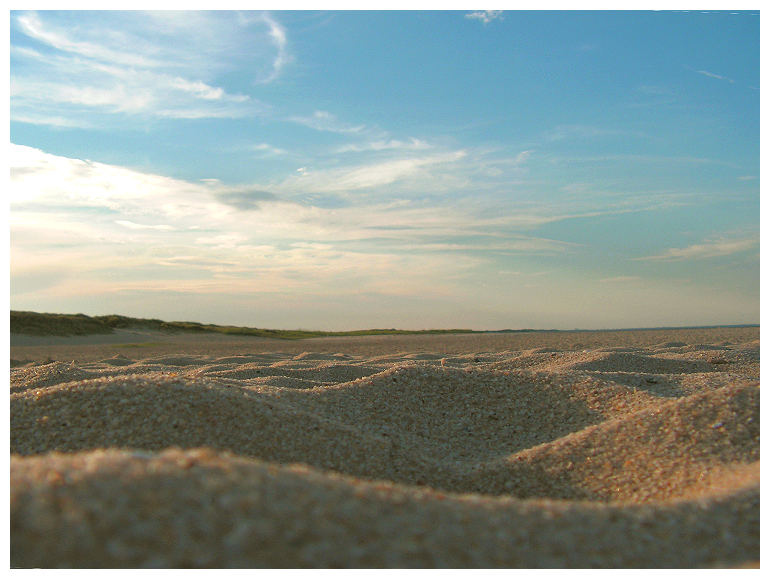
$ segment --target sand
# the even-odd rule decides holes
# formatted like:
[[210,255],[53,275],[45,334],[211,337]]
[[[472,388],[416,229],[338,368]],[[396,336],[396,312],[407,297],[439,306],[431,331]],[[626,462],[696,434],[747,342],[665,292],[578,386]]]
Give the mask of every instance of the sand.
[[233,568],[237,567],[468,568],[652,568],[755,567],[759,566],[759,328],[719,328],[695,330],[366,337],[316,339],[293,342],[227,336],[142,334],[137,342],[96,337],[67,340],[11,340],[11,566],[55,568]]

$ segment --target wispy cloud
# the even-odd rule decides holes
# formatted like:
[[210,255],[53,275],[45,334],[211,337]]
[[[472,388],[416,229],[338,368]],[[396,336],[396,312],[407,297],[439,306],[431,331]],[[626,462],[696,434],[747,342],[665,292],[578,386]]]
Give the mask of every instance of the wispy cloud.
[[287,37],[285,29],[267,14],[263,14],[262,18],[269,28],[269,35],[276,49],[276,54],[273,63],[273,68],[270,74],[259,82],[266,83],[271,82],[277,78],[283,69],[291,60],[287,50]]
[[503,10],[485,10],[483,11],[477,11],[469,13],[464,16],[469,19],[479,20],[485,24],[487,24],[496,19],[502,19]]
[[341,192],[375,188],[418,176],[428,168],[451,164],[464,158],[467,153],[461,150],[450,152],[418,157],[402,158],[335,169],[328,169],[316,171],[308,170],[303,171],[301,175],[291,177],[283,182],[279,187],[280,191],[297,193],[305,191],[326,192]]
[[[88,280],[86,291],[94,294],[133,291],[176,291],[208,294],[262,292],[324,291],[333,286],[338,294],[366,291],[396,295],[418,292],[429,296],[440,292],[450,281],[479,262],[478,258],[428,250],[412,251],[397,245],[438,234],[437,219],[443,235],[461,228],[466,217],[445,210],[441,215],[375,206],[351,207],[338,212],[284,201],[265,191],[230,188],[214,180],[192,183],[91,162],[48,155],[28,147],[13,146],[11,213],[14,293],[28,289],[56,292],[60,296],[77,295],[77,286]],[[412,236],[393,236],[394,243],[374,242],[384,237],[378,226],[395,223],[414,230]],[[414,272],[407,281],[397,283],[403,270]],[[432,221],[433,229],[421,229],[420,220]],[[373,240],[363,251],[355,244],[368,240]],[[41,273],[60,272],[53,277]]]
[[295,123],[306,126],[315,130],[332,132],[337,133],[360,133],[366,129],[365,125],[351,125],[338,120],[335,115],[327,111],[318,110],[309,116],[291,116],[288,120]]
[[392,150],[422,150],[431,148],[430,144],[423,140],[412,138],[407,141],[395,139],[387,139],[375,140],[363,143],[356,143],[344,145],[334,150],[338,153],[359,152],[381,151]]
[[[561,264],[580,258],[590,248],[560,239],[556,233],[537,235],[537,226],[575,218],[649,209],[653,201],[640,199],[628,205],[598,204],[586,194],[566,204],[561,200],[544,200],[534,205],[509,197],[502,203],[470,192],[461,198],[436,196],[429,202],[421,201],[427,186],[449,171],[467,171],[476,159],[460,150],[347,167],[339,173],[322,172],[308,185],[335,187],[332,183],[343,177],[352,193],[345,204],[330,207],[304,202],[290,193],[287,183],[229,186],[216,179],[179,180],[107,164],[52,155],[30,147],[10,145],[11,292],[19,300],[82,300],[84,295],[143,300],[148,296],[192,296],[199,300],[259,295],[265,304],[273,293],[277,304],[321,295],[334,300],[370,296],[466,299],[477,289],[477,279],[505,285],[516,275],[516,292],[538,292],[550,273],[562,275]],[[724,255],[755,248],[758,240],[743,237],[736,241],[714,240],[650,258],[669,260]],[[402,182],[412,183],[419,196],[366,195],[363,188],[383,183],[385,192]],[[636,277],[606,273],[601,283],[633,286]],[[503,305],[504,285],[498,286],[493,297]],[[489,272],[500,272],[499,281],[489,280]]]
[[136,223],[128,220],[116,220],[115,223],[124,227],[135,230],[145,230],[168,231],[172,231],[174,228],[168,225],[162,224],[153,225]]
[[696,70],[697,73],[708,77],[720,80],[728,81],[730,83],[734,83],[734,80],[724,76],[717,74],[711,72],[706,70]]
[[287,154],[287,150],[265,143],[258,143],[249,147],[249,149],[264,155],[274,156]]
[[481,242],[476,238],[473,243],[451,242],[443,242],[439,243],[423,242],[418,245],[405,244],[404,247],[411,250],[446,252],[490,252],[531,255],[562,254],[569,252],[577,248],[579,244],[538,237],[519,235],[509,235],[510,239],[503,240],[496,236],[490,235],[488,240]]
[[118,65],[137,66],[143,68],[159,66],[159,62],[133,50],[128,50],[129,46],[124,35],[120,34],[112,40],[118,46],[115,48],[103,45],[98,41],[80,40],[71,38],[66,30],[57,29],[44,23],[38,13],[30,12],[18,15],[16,21],[21,31],[31,38],[37,40],[41,43],[64,53],[70,53],[93,60],[112,63]]
[[[38,273],[66,261],[71,275],[94,280],[94,291],[138,288],[164,290],[176,285],[190,291],[218,292],[244,290],[258,284],[261,290],[318,287],[348,279],[349,286],[393,293],[419,290],[429,296],[489,259],[489,253],[512,255],[557,255],[574,250],[576,244],[521,233],[515,229],[529,226],[532,219],[549,221],[552,217],[528,216],[521,212],[487,214],[475,201],[449,201],[439,205],[357,197],[349,205],[330,209],[289,200],[279,189],[270,192],[257,186],[227,186],[215,179],[188,182],[90,161],[59,157],[25,146],[11,145],[11,184],[10,191],[13,276],[20,275],[36,288]],[[433,171],[464,158],[462,151],[353,169],[344,174],[327,174],[313,185],[335,188],[337,179],[343,179],[345,187],[361,188],[408,178],[421,170]],[[78,291],[74,278],[57,276],[57,291]],[[404,271],[416,272],[413,280],[402,285],[384,282],[400,278]],[[115,268],[116,259],[120,260],[120,275],[106,273]],[[180,267],[193,263],[180,281]]]
[[514,165],[522,165],[527,162],[534,152],[530,150],[526,150],[519,153],[514,157],[513,162]]
[[39,211],[61,211],[75,214],[85,209],[111,215],[111,222],[121,217],[128,222],[141,223],[161,219],[172,220],[201,217],[209,210],[213,217],[225,211],[225,206],[216,201],[215,195],[232,193],[239,190],[213,182],[193,183],[135,171],[127,168],[79,159],[74,159],[48,154],[31,147],[10,145],[11,185],[9,196],[12,208],[22,211],[29,207]]
[[[516,236],[546,223],[657,209],[671,200],[650,195],[615,199],[593,196],[585,192],[571,199],[557,198],[533,203],[526,198],[501,200],[481,197],[468,187],[467,175],[476,170],[477,159],[464,150],[450,151],[364,163],[332,169],[315,170],[311,167],[274,183],[226,185],[215,179],[202,179],[196,182],[177,180],[106,164],[51,155],[30,147],[11,145],[11,187],[9,195],[14,215],[33,208],[36,212],[102,211],[112,224],[118,219],[139,224],[167,224],[179,231],[208,228],[211,223],[229,233],[254,234],[250,219],[260,219],[258,232],[281,239],[311,237],[315,239],[336,239],[401,238],[425,241],[426,237],[476,235],[515,238],[508,249],[526,250],[526,240]],[[251,212],[246,222],[242,221],[243,211]],[[542,240],[536,249],[544,249]],[[556,249],[553,239],[549,248]]]
[[641,261],[674,261],[704,259],[728,256],[734,254],[754,249],[759,243],[758,239],[754,238],[746,239],[721,239],[692,245],[682,248],[670,248],[661,254],[637,258],[634,259]]
[[26,112],[14,114],[12,120],[22,123],[59,128],[95,128],[95,124],[88,122],[85,118],[77,119],[67,118],[32,110],[27,110]]
[[11,181],[10,198],[13,224],[26,223],[29,216],[49,215],[52,228],[59,231],[67,224],[91,216],[83,222],[82,232],[94,231],[93,237],[115,232],[115,222],[128,232],[172,232],[181,239],[186,235],[221,239],[223,235],[237,243],[254,243],[259,239],[329,242],[380,239],[426,243],[429,238],[444,237],[483,236],[491,249],[526,251],[560,251],[566,246],[557,240],[538,239],[520,234],[503,233],[506,227],[527,226],[531,220],[546,222],[555,217],[526,215],[520,211],[502,216],[496,213],[484,217],[478,204],[472,197],[465,202],[454,200],[438,205],[381,197],[354,196],[349,204],[329,209],[293,200],[291,194],[309,190],[318,192],[359,191],[417,177],[432,181],[443,171],[465,158],[465,151],[459,151],[306,174],[274,186],[247,185],[237,186],[226,185],[215,179],[204,179],[197,182],[184,181],[100,163],[51,155],[30,147],[11,145]]
[[[170,118],[237,118],[264,114],[268,107],[247,94],[231,91],[217,81],[221,74],[238,65],[260,66],[259,62],[272,55],[266,79],[274,79],[290,58],[287,53],[285,32],[270,16],[264,15],[255,21],[240,21],[231,13],[83,12],[74,13],[22,12],[12,14],[11,120],[64,127],[73,126],[95,127],[135,116]],[[77,18],[77,26],[69,25],[68,18]],[[241,46],[251,47],[246,55]]]

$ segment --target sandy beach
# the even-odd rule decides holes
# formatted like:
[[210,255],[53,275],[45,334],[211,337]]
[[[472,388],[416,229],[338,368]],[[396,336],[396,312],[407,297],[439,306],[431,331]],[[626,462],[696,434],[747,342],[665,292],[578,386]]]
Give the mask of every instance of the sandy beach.
[[759,327],[714,329],[343,337],[289,341],[206,334],[167,334],[124,330],[113,335],[56,338],[11,335],[10,519],[11,567],[204,568],[268,567],[439,568],[664,568],[753,567],[759,566]]

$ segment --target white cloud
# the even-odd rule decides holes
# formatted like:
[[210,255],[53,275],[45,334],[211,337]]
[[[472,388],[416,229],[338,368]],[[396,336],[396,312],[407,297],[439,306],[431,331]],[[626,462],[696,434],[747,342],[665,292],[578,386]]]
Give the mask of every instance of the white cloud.
[[[179,77],[169,79],[169,87],[188,93],[195,97],[205,100],[221,100],[227,96],[222,88],[210,86],[200,81],[189,81]],[[229,98],[235,102],[243,102],[249,100],[249,97],[245,95],[230,95]]]
[[30,46],[11,45],[11,120],[65,127],[76,126],[92,128],[119,121],[127,115],[168,118],[237,118],[265,114],[267,106],[248,95],[230,91],[216,81],[220,75],[236,66],[267,67],[267,82],[276,77],[289,60],[285,30],[266,14],[254,21],[238,20],[236,13],[219,12],[203,13],[115,12],[104,11],[71,13],[25,12],[12,14],[12,26],[17,34],[34,43]]
[[[410,204],[372,201],[335,209],[325,209],[288,201],[278,188],[270,192],[259,185],[227,186],[213,178],[189,182],[86,160],[72,159],[49,154],[33,148],[11,144],[10,149],[11,178],[9,194],[12,218],[16,225],[45,223],[57,231],[66,223],[84,219],[84,228],[102,228],[104,235],[116,234],[115,221],[128,232],[174,231],[177,236],[189,232],[197,239],[212,239],[224,235],[248,243],[264,240],[352,240],[383,236],[383,228],[394,227],[419,231],[421,235],[444,234],[474,229],[464,212],[458,214],[450,207],[442,209],[414,208]],[[342,178],[344,187],[359,188],[389,183],[406,178],[422,168],[436,167],[462,157],[462,152],[347,169],[341,173],[328,172],[297,177],[316,191],[323,187],[336,190],[335,179]],[[299,182],[294,185],[297,191],[303,190]]]
[[700,74],[711,78],[715,78],[715,79],[728,81],[730,83],[734,83],[734,80],[730,79],[727,77],[720,75],[704,70],[697,70],[696,72]]
[[70,53],[89,59],[109,62],[114,64],[145,68],[158,66],[159,63],[137,52],[137,47],[131,48],[119,38],[120,42],[117,50],[101,44],[88,41],[80,41],[69,37],[67,31],[55,28],[43,23],[38,13],[30,12],[18,15],[16,21],[21,29],[26,35],[60,51]]
[[[77,296],[85,281],[93,294],[132,291],[176,291],[216,293],[259,291],[317,291],[334,287],[334,292],[369,291],[399,295],[417,292],[429,295],[444,292],[488,259],[484,252],[533,255],[563,253],[573,246],[554,240],[506,233],[505,228],[521,223],[522,215],[481,217],[476,208],[449,203],[438,206],[419,206],[407,201],[369,201],[331,209],[289,202],[256,186],[231,187],[211,178],[188,182],[91,161],[55,156],[30,147],[11,145],[10,215],[13,281],[16,288],[37,287],[48,295]],[[439,167],[464,156],[458,152],[353,170],[347,174],[347,187],[361,187],[405,178],[422,169]],[[412,272],[409,280],[397,283],[388,281],[400,279],[405,271]],[[62,270],[70,273],[52,277],[44,272]]]
[[279,186],[280,190],[287,193],[299,193],[307,191],[322,192],[345,192],[379,187],[417,176],[423,171],[430,167],[449,165],[464,158],[468,154],[464,151],[451,152],[421,157],[396,159],[386,161],[336,169],[330,169],[313,172],[304,169],[299,177],[290,177]]
[[128,221],[137,216],[156,218],[165,216],[177,219],[184,216],[204,216],[209,212],[213,217],[227,210],[213,198],[216,193],[228,193],[230,188],[210,183],[193,183],[135,171],[127,168],[79,159],[72,159],[49,154],[34,148],[11,144],[9,157],[11,178],[9,192],[11,210],[60,211],[69,212],[87,209],[98,211],[118,213]]
[[519,153],[513,160],[513,165],[521,165],[528,161],[534,151],[526,150]]
[[[514,253],[530,255],[555,254],[565,253],[578,246],[577,244],[542,238],[522,236],[516,235],[513,239],[500,241],[495,238],[488,242],[462,243],[422,243],[410,247],[414,249],[419,249],[427,251],[451,251],[474,252],[480,251],[487,252],[491,251],[503,253]],[[474,233],[480,233],[480,228]]]
[[291,116],[288,120],[319,131],[324,131],[338,133],[361,133],[366,129],[365,125],[352,125],[339,121],[335,115],[327,111],[317,110],[310,116]]
[[416,138],[412,138],[407,141],[394,139],[384,140],[378,140],[357,144],[350,144],[339,147],[335,151],[339,153],[354,152],[382,151],[391,150],[422,150],[431,148],[431,145],[424,141]]
[[207,85],[199,81],[191,82],[179,78],[131,70],[110,82],[106,79],[84,78],[82,85],[70,85],[53,82],[16,78],[13,82],[15,94],[12,109],[12,120],[22,121],[31,115],[40,124],[52,115],[42,116],[39,111],[50,111],[70,115],[64,118],[67,125],[95,127],[87,111],[109,115],[120,114],[176,118],[235,118],[259,114],[265,111],[265,106],[242,94],[229,94],[220,88]]
[[[556,256],[579,250],[580,246],[559,240],[523,234],[526,230],[546,223],[602,213],[558,204],[534,206],[509,202],[503,211],[472,195],[429,203],[389,196],[350,195],[349,202],[329,208],[291,201],[288,193],[356,191],[386,186],[388,192],[396,182],[413,183],[418,192],[450,170],[466,170],[466,151],[455,151],[305,174],[272,187],[268,185],[228,186],[213,178],[189,182],[91,161],[65,158],[25,146],[11,145],[10,216],[13,269],[33,284],[54,261],[93,281],[98,291],[116,291],[120,288],[168,289],[179,283],[183,264],[195,264],[184,279],[185,291],[226,292],[254,287],[292,290],[323,287],[366,287],[374,291],[442,291],[496,256]],[[76,286],[60,276],[46,291],[76,291]],[[405,286],[382,282],[402,276],[404,271],[417,271],[416,278]]]
[[498,18],[502,19],[503,10],[485,10],[483,11],[478,11],[466,14],[465,17],[469,19],[473,19],[478,20],[486,24]]
[[155,225],[143,224],[137,223],[127,220],[116,220],[115,223],[129,229],[136,230],[145,230],[168,231],[172,231],[174,228],[168,225],[161,224]]
[[661,254],[634,259],[638,260],[669,261],[674,261],[698,259],[705,259],[726,256],[741,252],[750,250],[756,247],[759,242],[757,238],[751,238],[747,239],[724,239],[691,245],[684,248],[670,248]]
[[[512,244],[506,249],[543,251],[543,240],[535,247],[522,237],[511,238],[537,226],[563,220],[654,209],[661,203],[656,197],[644,196],[614,205],[606,197],[597,200],[582,194],[568,204],[558,199],[549,203],[510,199],[498,206],[494,200],[476,196],[471,189],[463,196],[448,196],[425,203],[419,199],[427,194],[442,194],[442,182],[464,182],[463,174],[474,169],[476,161],[461,150],[318,171],[303,168],[280,183],[228,186],[213,178],[190,182],[134,171],[127,168],[48,154],[28,146],[10,145],[11,188],[8,193],[13,217],[32,211],[37,215],[62,212],[68,215],[81,211],[102,212],[110,225],[119,220],[140,224],[163,224],[174,228],[176,233],[193,230],[243,234],[261,239],[328,240],[398,239],[408,242],[440,236],[457,238],[464,235],[505,236]],[[402,191],[403,197],[393,198],[394,190]],[[319,198],[309,205],[310,193]],[[476,241],[480,250],[489,244]],[[342,198],[345,202],[327,203]]]
[[287,151],[278,147],[273,146],[267,143],[260,143],[253,145],[249,148],[264,155],[269,155],[274,156],[287,154]]
[[84,119],[72,119],[43,113],[43,115],[32,110],[29,110],[22,114],[15,114],[12,119],[17,122],[51,127],[66,128],[94,128],[93,124]]
[[[486,197],[474,196],[419,199],[351,195],[348,203],[329,208],[288,201],[278,188],[263,184],[228,186],[215,179],[184,181],[101,163],[55,156],[29,147],[10,145],[11,294],[17,309],[34,309],[36,303],[81,308],[80,304],[99,303],[130,313],[125,304],[133,303],[138,315],[186,316],[206,301],[232,304],[239,299],[256,313],[248,324],[265,325],[262,315],[291,300],[298,305],[280,324],[305,324],[309,304],[316,308],[358,300],[359,314],[376,304],[383,318],[402,325],[408,317],[392,319],[393,309],[450,299],[443,314],[450,317],[471,303],[487,304],[490,326],[505,327],[500,311],[520,325],[519,308],[553,310],[552,292],[560,290],[567,275],[560,265],[585,252],[586,248],[557,239],[524,234],[532,226],[576,217],[620,210],[578,205],[519,202],[512,196],[499,206]],[[453,152],[397,161],[418,161],[417,165],[372,164],[376,182],[421,178],[419,190],[449,168],[475,163]],[[668,250],[663,259],[727,254],[757,247],[757,239],[715,240],[680,250]],[[632,275],[603,278],[608,296],[634,286]],[[577,310],[583,299],[595,299],[595,288],[588,285],[583,296],[560,306],[560,316]],[[352,184],[364,184],[360,166],[346,168]],[[558,286],[548,282],[555,274],[561,278]],[[677,288],[668,290],[667,296],[680,296]],[[643,204],[622,210],[644,210]]]
[[292,60],[287,51],[287,38],[285,29],[267,14],[263,14],[262,18],[269,28],[269,34],[272,41],[276,48],[276,55],[273,61],[273,71],[264,79],[260,81],[263,83],[269,83],[276,79],[280,74],[282,69]]

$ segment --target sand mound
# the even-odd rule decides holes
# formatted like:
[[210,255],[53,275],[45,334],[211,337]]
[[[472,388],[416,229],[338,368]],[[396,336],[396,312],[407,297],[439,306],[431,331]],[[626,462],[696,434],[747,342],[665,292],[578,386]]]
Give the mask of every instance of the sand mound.
[[727,494],[721,493],[691,501],[656,505],[598,505],[589,507],[565,501],[527,501],[471,495],[453,495],[386,482],[369,482],[300,466],[280,466],[207,450],[169,450],[155,454],[111,450],[71,455],[58,454],[14,460],[12,472],[12,563],[19,566],[118,567],[584,567],[674,567],[743,562],[758,558],[759,490],[748,480],[759,480],[753,471]]
[[[319,467],[357,474],[376,469],[376,464],[385,462],[388,455],[389,442],[356,431],[343,423],[282,404],[273,397],[264,398],[236,389],[203,381],[149,374],[149,375],[98,379],[60,385],[11,398],[11,451],[20,455],[39,454],[53,450],[69,452],[100,448],[124,448],[159,450],[171,446],[192,448],[204,446],[279,462],[308,462]],[[327,444],[331,440],[339,440],[340,444]]]
[[[572,351],[549,347],[447,354],[426,352],[364,356],[338,352],[179,354],[132,359],[121,354],[87,362],[26,363],[11,369],[11,564],[16,567],[694,567],[753,564],[759,560],[759,398],[757,342],[690,348],[673,339],[650,345]],[[716,352],[727,361],[722,364],[699,358]]]
[[600,352],[591,359],[569,365],[569,369],[608,372],[615,372],[619,371],[628,372],[662,373],[673,374],[710,372],[715,370],[713,366],[707,362],[678,360],[668,359],[655,356],[648,356],[625,352],[618,352]]

